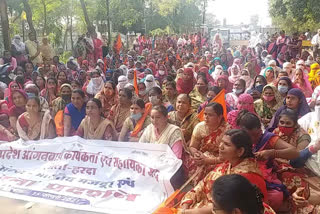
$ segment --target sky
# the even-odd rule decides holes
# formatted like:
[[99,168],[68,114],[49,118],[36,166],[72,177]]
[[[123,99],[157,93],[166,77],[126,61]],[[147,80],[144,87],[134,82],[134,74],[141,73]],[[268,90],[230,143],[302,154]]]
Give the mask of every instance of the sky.
[[222,22],[223,18],[227,18],[227,24],[240,24],[241,22],[245,24],[250,24],[250,16],[257,14],[260,16],[259,22],[262,26],[271,25],[271,19],[268,12],[268,0],[213,0],[215,1],[208,0],[207,12],[215,14],[217,18]]

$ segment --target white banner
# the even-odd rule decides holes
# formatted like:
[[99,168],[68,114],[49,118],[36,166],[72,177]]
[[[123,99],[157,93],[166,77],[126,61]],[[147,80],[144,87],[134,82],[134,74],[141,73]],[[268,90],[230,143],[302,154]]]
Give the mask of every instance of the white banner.
[[74,209],[116,214],[129,213],[151,213],[174,191],[169,181],[181,165],[181,160],[177,159],[171,150],[167,145],[117,142],[94,140],[87,140],[77,137],[68,137],[49,140],[26,142],[18,141],[0,145],[0,195],[11,198],[49,204]]

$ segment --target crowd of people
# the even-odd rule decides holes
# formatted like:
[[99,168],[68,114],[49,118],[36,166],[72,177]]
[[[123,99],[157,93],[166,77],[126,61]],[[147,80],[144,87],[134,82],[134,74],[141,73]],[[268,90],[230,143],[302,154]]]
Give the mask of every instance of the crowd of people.
[[[238,209],[239,213],[271,213],[283,211],[302,213],[320,213],[320,201],[316,189],[306,181],[316,174],[320,175],[319,169],[305,166],[306,162],[320,150],[319,132],[320,116],[320,58],[302,49],[303,36],[296,33],[290,38],[282,30],[279,35],[274,33],[265,43],[258,43],[253,47],[244,46],[227,48],[218,33],[211,40],[199,33],[187,35],[155,37],[139,36],[130,50],[124,50],[118,36],[111,49],[106,47],[95,31],[80,37],[75,46],[74,55],[66,63],[62,63],[45,37],[41,45],[37,42],[35,33],[31,32],[28,41],[22,42],[20,36],[15,36],[12,41],[11,51],[4,51],[0,63],[7,67],[7,77],[0,81],[0,141],[52,139],[58,136],[79,136],[86,139],[164,144],[168,145],[176,156],[183,161],[183,165],[171,181],[174,187],[179,188],[189,177],[194,188],[182,197],[179,212],[187,214],[216,212],[220,210],[228,212]],[[240,200],[244,193],[258,202],[249,204],[244,200]],[[315,37],[320,38],[320,29]],[[235,173],[242,176],[230,176]]]

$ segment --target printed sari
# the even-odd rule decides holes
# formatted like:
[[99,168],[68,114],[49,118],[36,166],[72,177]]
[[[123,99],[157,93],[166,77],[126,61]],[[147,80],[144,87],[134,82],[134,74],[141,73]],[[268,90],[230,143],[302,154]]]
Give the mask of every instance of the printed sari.
[[81,122],[77,131],[77,135],[84,138],[85,139],[89,139],[108,140],[113,140],[115,135],[114,131],[114,127],[111,121],[102,117],[101,116],[101,121],[97,128],[95,130],[94,128],[90,123],[90,119],[87,115]]
[[19,116],[17,123],[17,130],[20,138],[27,141],[28,140],[38,140],[45,139],[47,138],[49,134],[49,130],[50,126],[49,127],[50,122],[54,122],[50,114],[50,111],[45,111],[47,112],[42,113],[42,120],[32,126],[30,126],[26,117],[29,114],[26,112]]

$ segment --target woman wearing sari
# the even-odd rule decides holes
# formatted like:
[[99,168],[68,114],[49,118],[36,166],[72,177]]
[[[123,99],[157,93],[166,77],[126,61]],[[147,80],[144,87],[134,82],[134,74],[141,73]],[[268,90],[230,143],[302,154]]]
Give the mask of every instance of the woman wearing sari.
[[229,84],[228,76],[224,75],[220,75],[217,79],[216,82],[216,86],[220,88],[220,90],[225,89],[225,92],[228,93],[232,91],[232,88],[230,82]]
[[226,102],[232,109],[236,109],[237,106],[236,106],[238,102],[239,96],[245,92],[246,82],[244,80],[240,79],[239,79],[234,83],[232,92],[226,94]]
[[237,125],[237,119],[238,115],[241,110],[247,110],[250,112],[255,113],[254,105],[254,101],[251,95],[247,94],[241,94],[239,97],[237,105],[237,110],[233,110],[228,113],[227,118],[228,122],[232,127],[233,129],[237,129],[240,127],[238,126]]
[[60,86],[60,97],[57,98],[52,101],[52,107],[51,114],[53,118],[54,118],[59,111],[63,111],[65,109],[66,105],[70,103],[71,102],[72,86],[69,84],[65,83]]
[[114,126],[117,133],[117,137],[118,137],[120,133],[122,128],[125,121],[130,115],[130,108],[132,103],[132,99],[133,95],[131,90],[127,88],[123,88],[125,89],[120,90],[119,95],[119,102],[118,104],[113,106],[110,111],[109,118],[112,122],[113,121]]
[[178,95],[176,89],[175,91],[176,87],[176,82],[174,81],[168,81],[165,85],[165,92],[163,102],[174,107],[175,107],[176,102],[177,98]]
[[263,89],[261,96],[262,97],[254,102],[254,106],[255,110],[261,119],[261,121],[266,129],[268,127],[271,120],[276,111],[283,105],[283,100],[277,89],[274,86],[270,85],[266,85]]
[[99,99],[94,98],[90,100],[89,100],[86,105],[86,116],[81,122],[79,126],[77,131],[77,135],[86,139],[108,140],[115,140],[115,136],[114,129],[113,125],[111,121],[101,116],[102,112],[102,104]]
[[177,97],[176,106],[176,111],[173,111],[169,113],[169,123],[173,124],[181,128],[181,129],[183,133],[184,137],[187,147],[188,147],[191,139],[192,133],[195,127],[199,122],[199,120],[196,113],[191,109],[191,98],[186,94],[181,94]]
[[109,115],[111,108],[118,103],[116,86],[114,82],[110,81],[108,81],[104,84],[104,88],[99,92],[95,95],[95,98],[100,100],[100,101],[102,104],[102,113],[105,118],[107,118]]
[[177,88],[178,94],[184,93],[185,94],[189,94],[193,89],[195,81],[193,69],[191,68],[184,68],[183,73],[181,77],[182,78],[178,78],[177,83]]
[[292,87],[292,81],[288,78],[290,77],[281,77],[278,82],[277,87],[279,92],[283,99],[284,98],[286,97],[288,92]]
[[119,136],[119,141],[123,141],[138,142],[145,129],[151,122],[149,115],[149,114],[151,110],[151,105],[149,104],[145,105],[145,104],[142,99],[136,99],[135,101],[134,99],[130,108],[130,117],[129,117],[125,120]]
[[40,92],[44,89],[45,89],[45,84],[46,82],[44,77],[39,74],[36,78],[36,79],[35,83],[37,87],[38,87]]
[[306,98],[310,98],[311,97],[313,92],[310,82],[309,82],[307,74],[302,70],[301,69],[297,69],[293,78],[293,83],[297,85],[297,87],[302,90]]
[[275,80],[275,78],[276,78],[274,69],[271,67],[267,67],[264,71],[263,77],[264,76],[266,78],[267,84],[273,84]]
[[313,89],[314,89],[318,86],[320,85],[320,65],[318,63],[314,63],[310,66],[309,81],[311,84]]
[[298,118],[300,118],[310,112],[310,108],[303,93],[300,89],[296,88],[292,88],[288,93],[286,98],[285,101],[285,105],[281,106],[276,112],[273,116],[273,117],[269,125],[270,132],[271,131],[272,131],[278,126],[279,120],[279,116],[283,110],[288,109],[291,111],[295,112],[297,114]]
[[50,108],[52,107],[52,101],[57,98],[57,82],[55,78],[50,77],[50,78],[47,79],[45,90],[44,88],[40,93],[40,95],[46,99],[48,103]]
[[169,145],[175,155],[180,159],[182,158],[184,140],[183,135],[179,127],[168,123],[168,115],[166,107],[162,106],[163,105],[159,105],[152,108],[151,113],[151,124],[147,126],[139,140],[139,142],[144,143],[165,144]]
[[0,141],[12,141],[17,139],[17,137],[12,133],[11,132],[12,130],[10,126],[9,113],[8,115],[9,108],[8,110],[7,102],[4,100],[0,100]]
[[239,79],[240,79],[241,74],[240,74],[241,72],[239,66],[235,65],[234,64],[231,68],[230,66],[230,75],[228,79],[229,79],[229,81],[232,85],[236,83],[235,82]]
[[67,82],[68,78],[67,80],[67,74],[63,71],[58,71],[57,75],[56,76],[57,81],[58,85],[58,89],[60,89],[61,85]]
[[242,70],[241,73],[240,79],[243,79],[246,83],[246,91],[247,91],[253,87],[254,81],[250,76],[249,71],[245,70]]
[[214,199],[213,199],[211,194],[212,187],[217,179],[223,175],[236,174],[242,175],[252,183],[258,186],[261,192],[263,193],[265,201],[267,201],[267,194],[265,182],[261,172],[257,161],[256,161],[252,152],[252,142],[249,135],[244,130],[230,130],[221,135],[221,143],[218,148],[219,152],[219,156],[217,157],[222,163],[209,172],[196,186],[185,195],[181,201],[180,206],[185,212],[187,214],[199,213],[201,207],[203,209],[210,206]]
[[5,98],[6,101],[9,109],[14,105],[12,97],[12,94],[15,90],[22,89],[21,85],[15,81],[14,81],[10,82],[10,83],[7,89],[6,89],[8,92],[8,96],[6,97]]
[[195,87],[190,94],[190,95],[192,102],[191,107],[192,105],[192,109],[196,111],[199,107],[199,105],[206,101],[207,100],[208,86],[208,82],[206,78],[202,76],[199,76],[196,83]]
[[17,131],[20,138],[26,141],[31,140],[47,139],[51,139],[56,136],[54,122],[50,114],[50,111],[41,112],[40,101],[38,97],[32,97],[27,100],[26,106],[26,112],[20,115],[17,121]]
[[211,103],[206,106],[204,113],[204,120],[196,125],[193,131],[189,148],[189,154],[184,162],[185,167],[189,177],[193,175],[199,167],[205,166],[204,167],[200,174],[193,180],[194,185],[206,175],[210,171],[211,171],[216,164],[221,163],[218,157],[219,147],[220,141],[226,131],[230,129],[230,125],[224,120],[223,115],[223,110],[222,106],[218,103]]
[[74,136],[81,122],[85,116],[86,105],[85,102],[85,95],[83,91],[81,90],[74,90],[71,95],[71,103],[67,104],[64,110],[64,119],[63,117],[64,125],[64,136]]
[[19,89],[13,92],[11,98],[12,96],[13,103],[14,105],[9,108],[9,117],[10,125],[13,129],[14,132],[18,131],[17,130],[16,126],[17,120],[20,115],[26,111],[25,104],[26,106],[28,96],[27,95],[23,90]]

